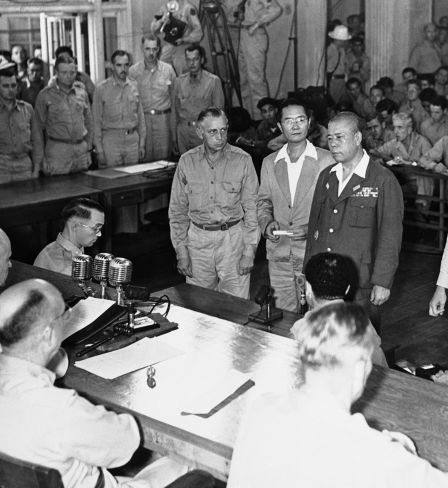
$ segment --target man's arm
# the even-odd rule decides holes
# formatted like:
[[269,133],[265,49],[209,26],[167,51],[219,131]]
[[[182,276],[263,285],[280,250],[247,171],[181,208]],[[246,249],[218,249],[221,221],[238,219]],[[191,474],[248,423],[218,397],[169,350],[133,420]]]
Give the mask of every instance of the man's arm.
[[186,35],[182,37],[182,43],[197,43],[201,40],[203,36],[203,32],[201,24],[198,16],[198,12],[196,8],[190,4],[189,4],[184,7],[189,10],[187,10],[186,21],[189,26],[190,30]]
[[260,0],[263,5],[260,15],[255,25],[250,27],[252,28],[250,29],[260,27],[269,23],[273,21],[281,15],[282,9],[277,0]]
[[85,97],[84,118],[84,122],[87,132],[87,138],[88,150],[91,150],[93,146],[93,136],[94,138],[93,129],[93,119],[89,101],[87,92],[85,92]]
[[137,106],[138,125],[139,143],[139,160],[143,160],[145,156],[146,136],[146,127],[144,113],[142,105],[139,99],[138,101]]
[[443,162],[443,159],[445,142],[448,141],[448,137],[445,136],[440,139],[433,147],[423,154],[419,161],[419,165],[427,169],[433,170],[439,162]]
[[279,236],[272,235],[272,231],[279,228],[278,224],[274,219],[273,210],[272,193],[270,183],[270,178],[271,176],[268,169],[269,161],[265,158],[262,165],[261,174],[261,181],[257,201],[257,209],[258,221],[262,235],[266,238],[273,241],[279,241]]
[[432,298],[429,304],[429,316],[439,316],[443,314],[445,310],[446,298],[446,290],[448,287],[448,238],[447,240],[441,262],[439,274],[437,281],[436,289]]
[[214,77],[213,80],[212,101],[212,105],[219,108],[224,109],[225,100],[223,91],[221,81],[218,77]]
[[103,105],[103,87],[98,86],[93,95],[92,111],[93,121],[94,144],[98,158],[104,158],[104,151],[102,143],[102,127]]
[[39,172],[43,168],[44,150],[45,145],[44,138],[44,131],[47,115],[47,111],[46,102],[44,97],[45,93],[40,92],[38,95],[36,100],[34,112],[31,125],[33,146],[32,153],[32,158],[35,171]]

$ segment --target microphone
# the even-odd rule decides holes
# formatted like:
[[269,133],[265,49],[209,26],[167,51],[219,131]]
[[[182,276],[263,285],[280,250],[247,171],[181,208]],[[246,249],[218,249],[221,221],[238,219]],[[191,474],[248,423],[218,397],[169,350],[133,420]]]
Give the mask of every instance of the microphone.
[[96,255],[94,259],[93,270],[93,276],[96,281],[100,282],[102,291],[101,292],[101,298],[104,299],[106,293],[107,281],[109,273],[110,263],[114,258],[113,254],[107,253],[101,253]]
[[80,254],[72,257],[72,271],[71,275],[74,280],[78,281],[78,285],[83,291],[86,296],[93,296],[94,294],[93,290],[89,287],[86,286],[85,282],[91,279],[92,275],[92,260],[91,256],[84,254]]
[[108,277],[110,285],[117,289],[117,304],[123,305],[123,285],[130,283],[132,275],[133,267],[132,262],[125,258],[117,257],[110,261]]

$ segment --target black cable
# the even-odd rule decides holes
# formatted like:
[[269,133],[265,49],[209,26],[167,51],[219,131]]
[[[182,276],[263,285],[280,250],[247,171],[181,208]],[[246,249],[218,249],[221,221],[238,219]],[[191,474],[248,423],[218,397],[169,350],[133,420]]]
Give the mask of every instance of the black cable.
[[[295,12],[294,12],[291,23],[287,49],[282,66],[281,70],[280,71],[279,79],[277,89],[274,97],[276,100],[279,94],[282,81],[288,60],[291,45],[291,41],[295,38],[293,36],[295,23],[296,21],[296,17]],[[294,91],[295,91],[297,87],[294,87]]]

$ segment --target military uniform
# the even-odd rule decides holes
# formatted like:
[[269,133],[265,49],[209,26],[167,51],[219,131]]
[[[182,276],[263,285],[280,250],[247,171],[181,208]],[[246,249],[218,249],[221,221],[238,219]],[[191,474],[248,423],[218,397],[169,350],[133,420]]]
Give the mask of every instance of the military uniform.
[[123,85],[112,77],[99,83],[94,93],[92,110],[94,123],[94,142],[97,152],[105,155],[105,167],[110,167],[136,164],[139,159],[139,150],[144,147],[146,131],[143,111],[136,83],[127,79]]
[[400,186],[394,175],[386,168],[368,158],[366,152],[340,194],[339,189],[342,167],[340,163],[329,167],[322,171],[317,182],[310,213],[305,259],[305,264],[314,255],[321,252],[333,252],[349,256],[355,261],[359,272],[359,289],[357,298],[365,303],[369,299],[371,289],[375,284],[390,290],[398,264],[402,238],[403,198]]
[[170,64],[161,61],[157,61],[156,67],[149,69],[145,66],[144,62],[140,62],[132,66],[129,70],[129,78],[136,80],[145,119],[146,131],[145,154],[145,160],[152,161],[168,159],[172,151],[171,142],[170,111],[171,113],[171,95],[173,88],[174,81],[176,77],[174,70]]
[[274,20],[280,15],[282,10],[276,0],[247,0],[245,4],[244,19],[241,26],[238,58],[240,77],[240,82],[244,108],[251,114],[252,118],[256,119],[257,113],[257,103],[263,98],[268,96],[269,91],[265,73],[267,49],[268,49],[268,36],[265,26]]
[[240,275],[238,271],[238,264],[243,255],[253,260],[259,239],[259,229],[257,219],[256,200],[258,188],[258,179],[250,156],[241,149],[227,144],[223,150],[222,158],[213,163],[207,159],[204,146],[199,146],[187,152],[181,157],[173,181],[169,211],[171,238],[178,260],[189,255],[191,260],[193,278],[186,277],[188,283],[224,292],[244,298],[249,298],[250,274]]
[[439,46],[427,40],[425,40],[415,46],[411,53],[409,60],[409,66],[414,68],[419,74],[425,74],[434,73],[441,65],[441,52]]
[[195,77],[187,73],[183,74],[175,80],[173,97],[174,101],[174,110],[173,115],[176,127],[178,148],[181,154],[194,147],[203,143],[196,132],[196,124],[197,118],[200,112],[205,109],[212,106],[220,108],[224,108],[224,96],[220,79],[207,71],[203,70]]
[[181,45],[174,45],[164,40],[166,32],[160,30],[165,27],[163,19],[168,11],[166,4],[161,7],[151,24],[151,31],[162,39],[162,47],[160,56],[160,60],[172,65],[178,76],[186,71],[185,52],[186,45],[190,43],[197,43],[202,39],[203,33],[197,10],[191,3],[185,1],[182,6],[181,0],[179,9],[171,14],[174,18],[186,23],[185,31],[181,37],[182,41]]
[[68,93],[61,90],[55,80],[40,92],[37,98],[32,126],[35,144],[33,148],[34,161],[42,167],[44,174],[49,175],[64,174],[86,170],[91,162],[89,151],[92,147],[93,135],[93,124],[90,106],[87,94],[83,84],[75,81],[72,87]]
[[[304,152],[297,162],[292,163],[289,157],[286,144],[278,151],[266,157],[263,162],[261,174],[261,182],[257,202],[258,220],[262,234],[265,233],[267,225],[274,220],[279,223],[280,229],[294,231],[295,237],[281,236],[278,242],[266,241],[267,258],[269,263],[269,272],[271,285],[274,289],[277,306],[283,309],[296,312],[300,296],[296,283],[296,278],[302,271],[308,227],[308,222],[314,190],[320,171],[334,162],[329,152],[315,147],[308,141]],[[294,171],[292,167],[298,169],[300,174],[292,197],[291,193],[289,172]]]
[[30,157],[32,148],[31,127],[31,122],[33,115],[33,109],[31,105],[26,102],[17,99],[11,111],[4,102],[0,99],[0,183],[8,183],[13,181],[24,180],[38,176],[38,172],[39,168],[34,166]]
[[35,266],[53,271],[70,276],[71,276],[72,266],[72,261],[73,257],[84,253],[84,247],[79,248],[65,238],[59,233],[56,240],[45,246],[36,258],[33,264]]
[[437,122],[430,117],[424,120],[421,124],[420,131],[421,135],[428,139],[432,145],[433,145],[444,136],[448,135],[448,118],[444,115],[443,119]]

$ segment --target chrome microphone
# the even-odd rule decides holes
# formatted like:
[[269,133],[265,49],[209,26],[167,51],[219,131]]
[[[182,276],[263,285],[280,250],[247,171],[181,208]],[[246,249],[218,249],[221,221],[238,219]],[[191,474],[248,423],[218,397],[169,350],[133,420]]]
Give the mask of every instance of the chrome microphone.
[[104,299],[106,295],[106,290],[109,273],[110,263],[114,258],[113,254],[107,253],[100,253],[94,257],[93,272],[93,276],[96,281],[100,282],[101,286],[101,298]]
[[123,305],[123,285],[127,284],[131,282],[133,267],[132,262],[126,258],[116,257],[110,263],[109,268],[109,272],[108,276],[110,285],[117,289],[117,304]]
[[86,281],[90,280],[92,276],[92,260],[91,256],[84,254],[80,254],[72,257],[72,271],[71,275],[74,280],[78,281],[78,285],[83,291],[86,296],[93,296],[94,294],[93,290],[90,287],[86,286]]

